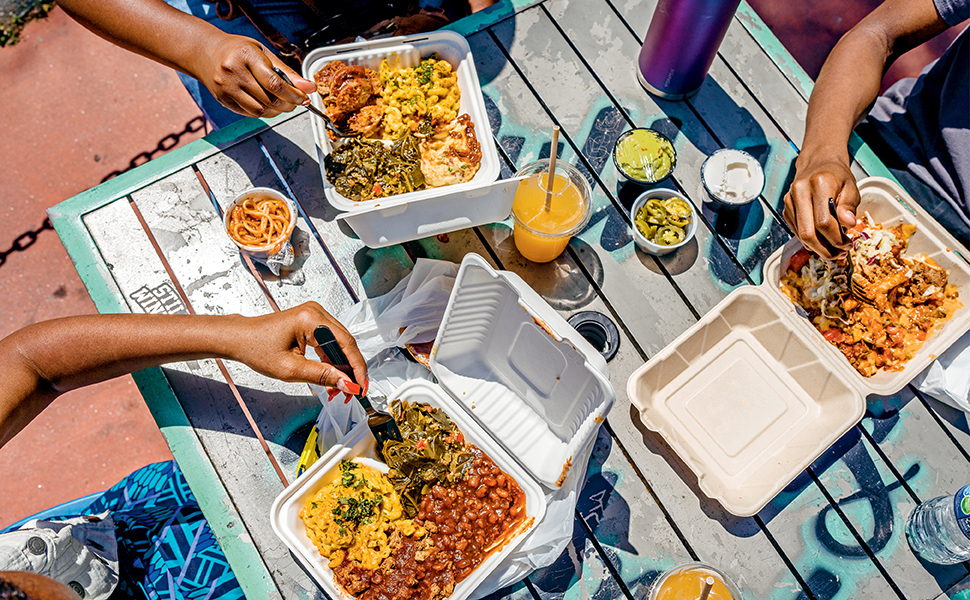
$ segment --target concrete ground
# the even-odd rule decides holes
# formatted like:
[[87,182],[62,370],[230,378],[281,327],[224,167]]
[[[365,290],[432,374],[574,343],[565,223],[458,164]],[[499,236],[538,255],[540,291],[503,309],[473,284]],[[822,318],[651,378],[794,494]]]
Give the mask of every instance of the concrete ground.
[[[0,101],[4,135],[0,150],[0,220],[0,338],[34,321],[97,312],[55,232],[46,225],[46,208],[101,183],[104,178],[161,154],[160,143],[166,148],[186,144],[204,135],[202,115],[171,70],[109,44],[76,24],[58,8],[47,19],[28,23],[18,44],[0,49]],[[63,395],[0,452],[0,527],[62,502],[107,488],[132,471],[151,462],[171,459],[171,455],[130,376]]]
[[[0,150],[0,325],[0,338],[22,327],[44,319],[96,312],[62,245],[46,220],[46,208],[92,187],[113,175],[203,136],[201,115],[171,70],[109,44],[74,23],[58,8],[48,18],[27,24],[19,44],[0,49],[0,102],[4,135]],[[106,488],[137,468],[172,457],[130,376],[63,395],[0,452],[0,528],[43,509]],[[876,0],[819,0],[812,4],[750,0],[752,5],[813,78],[838,37],[880,2]],[[945,48],[954,33],[902,57],[889,76],[914,75]]]

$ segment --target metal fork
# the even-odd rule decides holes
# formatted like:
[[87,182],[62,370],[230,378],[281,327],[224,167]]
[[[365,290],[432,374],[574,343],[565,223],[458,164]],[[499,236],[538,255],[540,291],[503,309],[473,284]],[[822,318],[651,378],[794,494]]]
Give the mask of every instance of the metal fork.
[[[322,111],[316,108],[312,103],[304,105],[307,109],[323,119],[326,128],[337,136],[345,138],[352,137],[357,137],[362,134],[349,129],[339,127],[331,118]],[[290,87],[295,87],[292,82],[284,72],[276,66],[272,70],[283,79]]]
[[[856,299],[867,304],[875,305],[875,303],[866,293],[864,287],[855,280],[854,263],[851,251],[852,249],[850,245],[846,250],[847,274],[850,292]],[[842,242],[845,243],[850,241],[841,223],[838,219],[833,198],[828,199],[829,209],[838,226]]]
[[[360,394],[355,396],[365,410],[368,420],[368,425],[376,440],[378,453],[381,451],[386,441],[402,441],[402,435],[396,422],[390,414],[374,409],[366,395]],[[332,365],[347,374],[355,384],[353,370],[339,344],[330,329],[325,326],[318,326],[314,331],[314,337],[323,352]]]

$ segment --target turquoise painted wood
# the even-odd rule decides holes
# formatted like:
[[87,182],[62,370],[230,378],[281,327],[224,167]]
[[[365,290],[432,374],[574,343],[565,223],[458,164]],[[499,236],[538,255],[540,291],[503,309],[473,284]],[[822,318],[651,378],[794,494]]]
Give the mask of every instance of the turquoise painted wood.
[[[377,250],[368,249],[334,220],[337,213],[324,198],[317,154],[305,110],[267,120],[246,120],[166,155],[50,209],[52,221],[100,312],[187,310],[169,291],[178,282],[196,312],[257,314],[315,299],[336,313],[359,299],[387,293],[421,257],[458,262],[468,252],[477,252],[496,267],[517,273],[565,317],[584,309],[611,315],[620,328],[620,350],[609,366],[617,402],[598,438],[571,526],[571,541],[557,559],[520,583],[490,595],[490,599],[643,598],[662,570],[690,560],[706,561],[732,574],[748,599],[937,598],[966,595],[967,567],[936,568],[915,560],[900,533],[902,522],[918,501],[953,491],[970,464],[970,436],[965,417],[907,391],[890,398],[870,398],[867,416],[753,518],[734,518],[700,492],[695,477],[659,436],[645,429],[625,393],[626,377],[739,286],[760,282],[763,260],[791,236],[779,214],[800,140],[811,81],[747,4],[742,4],[701,91],[687,102],[668,102],[648,96],[635,81],[635,57],[657,0],[517,0],[502,3],[450,26],[470,40],[505,178],[530,160],[556,154],[584,171],[594,190],[595,217],[558,260],[539,266],[524,260],[513,246],[509,221]],[[136,374],[136,380],[250,598],[323,598],[322,593],[272,534],[267,517],[270,503],[283,487],[212,361],[197,361]],[[667,131],[678,149],[678,168],[664,184],[686,194],[703,219],[692,247],[662,259],[637,252],[631,240],[629,207],[643,188],[622,182],[610,161],[610,147],[621,130],[648,125]],[[297,247],[301,269],[281,279],[260,268],[251,273],[222,234],[219,215],[235,193],[251,185],[267,185],[288,194],[300,206]],[[318,404],[306,388],[266,380],[240,365],[230,365],[230,373],[288,479],[295,469],[293,432],[315,416]],[[747,148],[764,162],[768,183],[765,192],[749,211],[730,222],[706,204],[698,170],[705,157],[720,147]],[[888,173],[859,140],[852,141],[856,175]],[[559,148],[549,148],[548,132],[556,123],[563,128]],[[147,231],[136,221],[132,205],[145,216]],[[159,242],[160,254],[147,242],[149,233]]]

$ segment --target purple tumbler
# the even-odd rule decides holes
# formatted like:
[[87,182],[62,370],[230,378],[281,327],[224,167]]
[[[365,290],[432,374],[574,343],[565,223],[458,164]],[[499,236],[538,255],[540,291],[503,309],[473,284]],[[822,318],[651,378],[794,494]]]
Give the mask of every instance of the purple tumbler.
[[696,92],[703,82],[736,10],[741,0],[659,0],[642,47],[638,62],[638,80],[648,92],[666,99],[677,100],[685,98]]

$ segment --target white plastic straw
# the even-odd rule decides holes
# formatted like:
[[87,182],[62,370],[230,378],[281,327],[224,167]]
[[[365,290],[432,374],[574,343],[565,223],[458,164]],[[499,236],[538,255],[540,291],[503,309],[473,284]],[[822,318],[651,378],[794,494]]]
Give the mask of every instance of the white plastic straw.
[[712,576],[708,576],[705,581],[705,584],[700,596],[699,600],[707,600],[710,593],[714,584],[714,580]]

